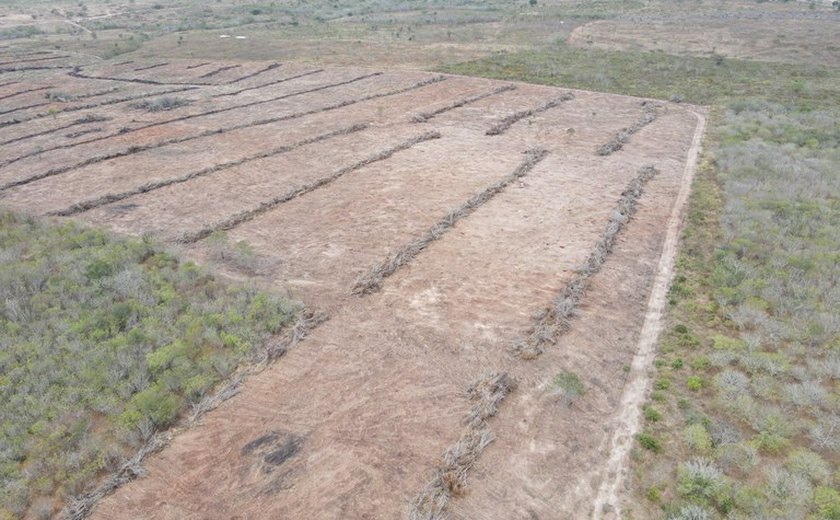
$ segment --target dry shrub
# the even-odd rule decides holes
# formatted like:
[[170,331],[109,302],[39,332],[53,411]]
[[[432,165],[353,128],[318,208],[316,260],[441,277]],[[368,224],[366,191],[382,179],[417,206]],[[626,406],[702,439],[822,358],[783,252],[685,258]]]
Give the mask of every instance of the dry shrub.
[[600,146],[596,150],[596,154],[600,156],[606,156],[622,149],[624,145],[628,142],[632,135],[639,131],[643,127],[653,122],[657,117],[657,113],[656,106],[651,101],[646,101],[642,103],[643,109],[643,113],[640,119],[632,125],[619,131],[610,141]]

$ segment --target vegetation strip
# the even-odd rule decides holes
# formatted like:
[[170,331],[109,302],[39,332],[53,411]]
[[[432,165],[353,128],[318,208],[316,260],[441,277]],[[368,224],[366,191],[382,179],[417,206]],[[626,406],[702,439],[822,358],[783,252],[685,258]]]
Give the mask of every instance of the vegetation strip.
[[57,132],[79,125],[95,122],[102,122],[111,120],[111,118],[93,115],[89,115],[82,118],[78,119],[68,124],[42,131],[14,138],[1,142],[0,141],[0,146],[9,144]]
[[32,67],[10,68],[0,68],[0,73],[24,72],[28,71],[43,70],[71,69],[73,67],[67,66],[36,66]]
[[612,140],[600,146],[596,150],[596,154],[600,156],[607,156],[622,149],[632,136],[642,128],[656,120],[657,116],[657,112],[656,107],[653,102],[646,101],[642,103],[643,109],[643,113],[641,118],[631,126],[623,129],[616,134]]
[[516,89],[515,85],[506,85],[497,88],[489,92],[466,97],[458,100],[448,105],[431,111],[419,113],[413,117],[413,121],[417,123],[426,122],[436,116],[446,112],[481,100],[498,94]]
[[505,117],[485,132],[486,135],[493,136],[502,134],[517,122],[523,119],[546,111],[559,106],[564,102],[575,99],[574,93],[569,92],[559,97],[551,100],[532,109],[519,111]]
[[30,63],[42,61],[46,61],[59,59],[72,57],[67,55],[65,56],[47,57],[43,58],[29,59],[16,60],[0,63],[0,66],[12,65],[16,64],[25,63]]
[[546,345],[555,343],[558,336],[567,332],[570,328],[570,321],[577,307],[584,296],[589,279],[601,269],[614,247],[618,237],[636,210],[638,200],[644,192],[644,186],[659,172],[652,166],[644,166],[625,188],[616,206],[602,235],[583,265],[577,270],[577,274],[567,283],[550,308],[544,310],[536,319],[526,340],[517,344],[514,349],[517,355],[524,359],[534,359],[542,353]]
[[289,77],[269,82],[261,85],[245,88],[232,92],[212,95],[212,97],[217,98],[217,97],[234,96],[247,91],[256,90],[266,87],[286,82],[303,77],[319,73],[324,71],[324,69],[318,69],[306,72]]
[[356,132],[366,129],[368,125],[358,124],[309,138],[290,145],[283,146],[251,156],[212,166],[180,176],[156,182],[152,182],[131,190],[119,193],[109,194],[90,200],[74,204],[66,209],[50,212],[50,216],[68,216],[87,211],[94,208],[144,193],[156,190],[171,185],[184,182],[234,167],[245,163],[286,153],[303,146],[326,140],[331,138]]
[[224,84],[234,84],[251,78],[270,71],[280,67],[282,65],[279,63],[272,63],[266,67],[227,82]]
[[355,283],[351,290],[354,295],[366,295],[380,290],[385,278],[389,277],[401,267],[408,263],[429,245],[442,237],[459,221],[469,216],[483,204],[490,200],[519,178],[524,177],[540,162],[548,155],[548,151],[541,148],[535,148],[524,152],[526,157],[520,165],[510,174],[501,180],[472,197],[457,208],[452,210],[439,222],[419,237],[399,250],[393,253],[382,263],[372,268]]
[[169,86],[174,85],[210,86],[211,84],[196,82],[164,82],[152,80],[135,78],[123,78],[111,76],[94,76],[82,73],[81,71],[75,69],[68,73],[72,77],[80,79],[121,82],[130,83],[136,83],[140,84]]
[[465,419],[466,427],[459,440],[444,452],[442,464],[435,472],[434,476],[409,506],[409,520],[440,520],[444,518],[446,508],[451,498],[463,494],[466,486],[469,471],[473,468],[484,449],[495,439],[487,421],[496,414],[500,404],[515,387],[515,381],[506,373],[491,373],[480,378],[468,388],[467,394],[474,405]]
[[0,96],[0,100],[2,100],[21,95],[28,93],[33,92],[41,91],[53,88],[55,88],[51,86],[44,86],[46,87],[41,87],[29,89],[2,96]]
[[[4,115],[15,112],[54,104],[54,102],[68,102],[96,97],[106,95],[114,92],[116,89],[106,89],[106,90],[75,96],[65,95],[63,96],[59,93],[47,93],[46,97],[47,101],[25,106],[16,107],[12,109],[0,112],[0,115]],[[36,91],[44,89],[34,89],[26,92]],[[73,110],[60,110],[59,112],[71,111]],[[48,112],[47,115],[53,115]]]
[[[59,114],[91,109],[157,96],[194,90],[198,87],[182,87],[158,92],[136,95],[95,103],[64,108],[56,113],[42,112],[23,118],[18,118],[8,121],[0,122],[0,128],[23,123]],[[61,145],[55,147],[35,152],[6,161],[0,165],[2,167],[27,157],[56,149],[69,147],[66,145]]]
[[280,196],[262,203],[251,209],[243,211],[193,233],[187,233],[177,240],[181,243],[193,243],[207,237],[217,231],[226,231],[245,222],[249,221],[281,204],[285,203],[329,184],[347,174],[353,172],[373,163],[387,159],[396,153],[410,148],[419,143],[442,137],[439,132],[433,131],[412,138],[405,142],[377,153],[350,166],[341,169],[328,176],[320,178],[315,181],[303,185]]
[[134,72],[149,70],[169,65],[168,61],[163,63],[161,63],[148,66],[141,67],[133,69]]
[[[409,86],[378,94],[374,94],[360,98],[344,101],[321,108],[242,124],[224,128],[208,130],[192,136],[178,137],[161,141],[151,145],[129,147],[129,153],[120,152],[115,157],[124,156],[139,151],[180,143],[213,135],[286,121],[337,109],[363,102],[404,93],[445,80],[446,76],[435,76]],[[8,188],[35,181],[54,174],[48,172],[30,178],[0,186],[0,192]],[[87,140],[80,142],[57,146],[45,151],[70,148],[82,144],[103,140],[120,134],[120,133]],[[194,116],[184,116],[165,122],[153,123],[121,134],[126,134],[130,132],[186,119]],[[38,155],[39,151],[4,162],[0,164],[1,168],[28,156]],[[89,163],[86,161],[69,167],[59,168],[64,173],[78,167],[89,165],[98,160]],[[107,160],[114,157],[102,156],[101,160]],[[212,111],[201,115],[206,115],[218,112]]]
[[223,66],[208,72],[200,76],[199,75],[199,79],[204,79],[212,77],[220,73],[225,71],[230,70],[241,67],[241,64],[236,64],[238,65]]

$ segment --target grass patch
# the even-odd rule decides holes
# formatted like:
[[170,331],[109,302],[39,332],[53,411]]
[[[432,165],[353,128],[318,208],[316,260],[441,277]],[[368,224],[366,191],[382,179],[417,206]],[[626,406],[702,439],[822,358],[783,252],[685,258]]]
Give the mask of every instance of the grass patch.
[[21,516],[38,497],[68,496],[80,493],[102,473],[117,468],[130,453],[159,430],[169,427],[189,405],[196,403],[296,314],[296,306],[285,300],[249,288],[227,284],[189,262],[183,262],[148,241],[116,238],[100,231],[5,213],[0,214],[0,345],[0,456],[0,518]]

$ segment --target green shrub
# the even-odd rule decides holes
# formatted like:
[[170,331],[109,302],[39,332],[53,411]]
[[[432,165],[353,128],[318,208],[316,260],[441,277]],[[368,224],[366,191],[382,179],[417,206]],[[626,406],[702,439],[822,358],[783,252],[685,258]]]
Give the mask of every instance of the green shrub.
[[689,448],[699,454],[708,454],[712,449],[712,440],[710,435],[706,428],[701,423],[697,423],[688,426],[684,431],[684,439]]
[[696,458],[680,465],[678,472],[677,490],[680,495],[690,498],[701,499],[712,499],[723,488],[726,482],[723,474],[714,464],[711,460],[704,458]]
[[576,374],[566,371],[556,375],[552,382],[552,386],[556,392],[560,394],[567,405],[571,405],[574,400],[578,397],[584,395],[586,391],[585,387]]
[[642,447],[657,454],[661,452],[663,448],[661,442],[658,438],[651,434],[647,433],[640,433],[636,435],[636,439]]
[[696,392],[701,390],[704,385],[704,379],[698,376],[690,376],[686,382],[686,387],[691,391]]
[[655,389],[664,391],[669,389],[671,385],[671,381],[669,379],[665,378],[660,378],[655,382],[654,387]]
[[840,492],[832,488],[824,486],[815,488],[813,500],[815,512],[815,520],[840,520]]
[[652,422],[657,422],[661,420],[662,414],[657,410],[651,406],[643,406],[643,413],[646,420]]

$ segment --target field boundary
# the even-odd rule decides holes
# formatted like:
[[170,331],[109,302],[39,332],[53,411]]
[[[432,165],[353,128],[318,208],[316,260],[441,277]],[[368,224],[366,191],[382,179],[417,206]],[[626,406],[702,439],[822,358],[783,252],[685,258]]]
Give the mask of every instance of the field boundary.
[[620,490],[629,477],[627,463],[635,434],[639,431],[641,424],[641,405],[644,401],[649,382],[647,372],[655,357],[658,338],[663,326],[663,317],[667,295],[673,276],[688,200],[691,190],[706,124],[704,115],[691,111],[698,121],[689,151],[679,191],[667,224],[666,234],[640,334],[631,365],[629,376],[617,410],[616,426],[610,444],[609,458],[601,471],[601,483],[593,502],[592,520],[600,520],[606,516],[605,507],[609,506],[615,518],[621,518]]

